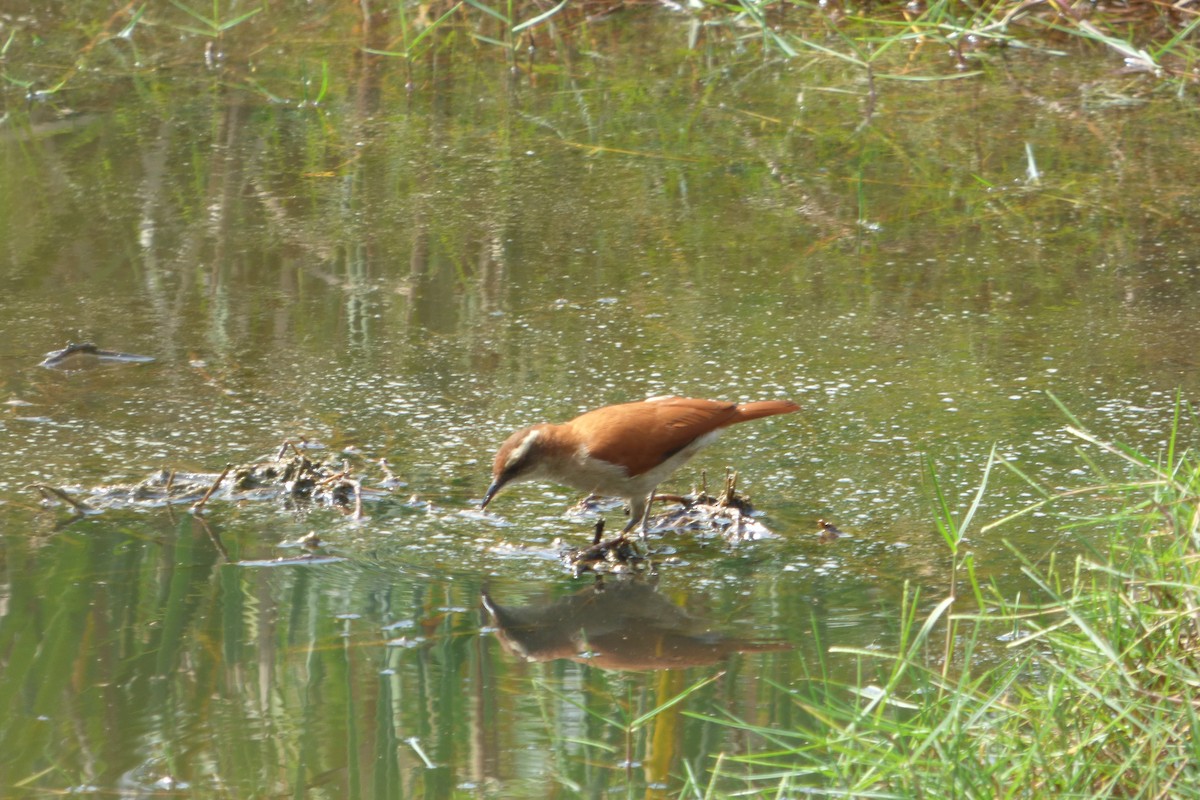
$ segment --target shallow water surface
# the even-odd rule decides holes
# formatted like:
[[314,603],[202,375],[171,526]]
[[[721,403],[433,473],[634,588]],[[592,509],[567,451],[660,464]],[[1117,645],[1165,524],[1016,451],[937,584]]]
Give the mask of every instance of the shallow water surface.
[[[1177,395],[1196,400],[1198,234],[1193,111],[1152,95],[1137,106],[1088,107],[1075,93],[1084,74],[1109,74],[1107,62],[1022,53],[984,64],[981,76],[948,82],[885,82],[869,119],[862,76],[835,60],[779,62],[737,48],[688,50],[676,19],[650,16],[601,28],[617,40],[677,42],[661,50],[582,39],[531,75],[512,75],[502,58],[428,57],[407,71],[330,41],[284,40],[277,55],[228,42],[225,67],[206,69],[199,44],[176,64],[76,75],[68,90],[31,106],[10,93],[0,133],[0,392],[7,402],[0,420],[0,705],[0,784],[6,793],[378,796],[676,795],[687,782],[704,787],[717,755],[753,746],[707,718],[733,718],[784,731],[803,714],[774,691],[824,671],[854,681],[858,660],[829,647],[889,649],[906,588],[933,604],[949,591],[949,555],[935,527],[931,461],[950,503],[966,511],[992,451],[1050,489],[1086,484],[1086,466],[1049,391],[1092,429],[1152,453],[1166,441]],[[513,486],[478,514],[494,448],[518,426],[665,392],[734,400],[791,397],[804,412],[737,426],[663,487],[683,491],[732,467],[776,539],[732,545],[711,536],[655,538],[656,574],[639,579],[575,577],[558,561],[559,541],[586,544],[592,521],[565,517],[574,493],[545,483]],[[275,499],[214,499],[202,512],[148,503],[77,518],[30,487],[40,483],[86,499],[97,486],[134,484],[159,469],[208,473],[271,456],[286,439],[348,469],[380,494],[362,516]],[[978,576],[1013,592],[1024,585],[1013,549],[1033,559],[1087,545],[1047,510],[967,539]],[[990,523],[1036,499],[1014,473],[997,467],[977,518]],[[44,354],[75,340],[155,360],[39,367]],[[322,64],[332,77],[321,104],[302,102]],[[848,535],[823,545],[815,532],[822,517]],[[725,790],[774,786],[746,775]],[[682,692],[685,701],[642,718]]]

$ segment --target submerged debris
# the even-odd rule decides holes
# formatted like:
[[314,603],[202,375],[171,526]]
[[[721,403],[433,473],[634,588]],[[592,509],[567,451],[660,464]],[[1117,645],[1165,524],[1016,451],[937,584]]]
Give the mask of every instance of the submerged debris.
[[293,557],[283,557],[272,559],[252,559],[232,562],[235,566],[246,567],[277,567],[325,565],[346,561],[345,557],[332,555],[326,555],[314,553],[310,553]]
[[397,478],[392,471],[389,462],[385,459],[379,459],[378,464],[384,473],[384,477],[380,484],[385,488],[399,488],[407,486],[407,483]]
[[680,496],[664,495],[657,499],[677,502],[679,506],[652,517],[649,523],[649,529],[654,532],[705,532],[718,534],[731,543],[772,538],[777,536],[754,517],[758,516],[748,498],[736,492],[738,475],[737,471],[727,471],[722,490],[715,498],[707,493],[706,477],[699,491],[691,495]]
[[389,491],[363,488],[361,480],[354,475],[348,463],[335,464],[327,461],[313,461],[291,442],[285,442],[273,460],[241,465],[228,465],[221,473],[196,473],[159,470],[138,483],[104,485],[73,495],[64,489],[36,483],[28,487],[38,491],[47,503],[57,501],[69,504],[78,515],[119,508],[155,508],[188,503],[197,514],[212,500],[257,500],[280,499],[338,508],[361,519],[363,501],[389,496]]
[[565,514],[568,519],[581,520],[591,519],[607,512],[622,507],[624,501],[618,498],[601,496],[596,494],[591,494],[581,499],[574,505],[567,509]]
[[92,362],[133,363],[147,363],[155,361],[153,357],[132,354],[102,349],[89,342],[84,343],[70,343],[62,349],[46,353],[44,358],[38,365],[47,368],[70,367],[80,367]]
[[311,531],[297,541],[298,545],[308,550],[314,551],[318,549],[323,545],[319,535],[315,531]]
[[76,499],[63,490],[55,487],[44,484],[31,484],[25,488],[36,490],[41,494],[45,503],[49,503],[56,499],[72,507],[78,515],[83,515],[94,510],[84,502]]
[[846,535],[831,523],[823,519],[817,520],[818,530],[818,541],[822,544],[826,544]]
[[[702,488],[688,495],[655,494],[654,501],[676,504],[648,520],[648,531],[655,533],[687,533],[719,535],[731,543],[773,538],[777,535],[756,519],[758,515],[747,498],[736,490],[738,475],[735,471],[727,471],[721,492],[715,497],[708,493],[706,477],[702,478]],[[567,515],[571,520],[593,517],[620,506],[621,500],[591,494],[569,509]],[[620,540],[613,540],[605,545],[615,545]],[[576,557],[587,551],[569,554]]]

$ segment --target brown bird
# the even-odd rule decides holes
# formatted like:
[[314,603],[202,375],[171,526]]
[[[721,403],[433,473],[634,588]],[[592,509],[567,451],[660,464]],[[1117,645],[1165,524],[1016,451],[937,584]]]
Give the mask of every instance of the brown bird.
[[679,397],[655,397],[646,400],[598,408],[561,424],[540,423],[513,433],[499,449],[493,463],[493,479],[481,504],[484,509],[504,486],[519,481],[548,480],[591,493],[628,499],[632,514],[624,532],[641,523],[643,538],[656,487],[720,434],[729,425],[768,416],[799,411],[799,405],[782,399],[741,404]]

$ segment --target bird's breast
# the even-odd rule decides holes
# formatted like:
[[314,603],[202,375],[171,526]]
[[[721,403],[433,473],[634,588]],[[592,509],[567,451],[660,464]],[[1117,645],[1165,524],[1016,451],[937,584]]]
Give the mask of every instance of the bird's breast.
[[716,430],[698,437],[674,452],[657,454],[653,459],[642,456],[627,463],[617,463],[599,458],[591,454],[586,445],[580,445],[569,460],[558,468],[558,479],[580,490],[610,496],[633,497],[646,495],[688,461],[701,449],[718,437],[721,431]]
[[558,466],[559,479],[581,491],[613,496],[631,496],[635,491],[630,487],[637,482],[635,478],[631,477],[625,466],[592,456],[585,445],[580,445],[565,462]]

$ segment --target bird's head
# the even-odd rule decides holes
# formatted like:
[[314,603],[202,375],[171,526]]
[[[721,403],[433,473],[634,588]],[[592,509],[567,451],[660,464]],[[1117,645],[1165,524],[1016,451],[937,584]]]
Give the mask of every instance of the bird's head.
[[486,508],[494,496],[507,484],[535,478],[543,462],[542,439],[542,430],[547,426],[540,424],[525,428],[514,433],[500,446],[493,463],[492,482],[485,494],[480,509]]

